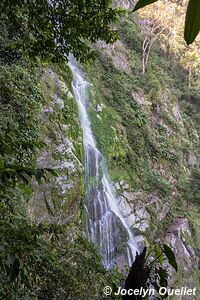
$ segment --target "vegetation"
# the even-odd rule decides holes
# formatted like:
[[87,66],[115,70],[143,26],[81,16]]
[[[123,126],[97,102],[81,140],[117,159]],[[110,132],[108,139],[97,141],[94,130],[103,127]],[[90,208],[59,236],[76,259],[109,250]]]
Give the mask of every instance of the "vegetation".
[[[0,270],[1,274],[0,287],[0,297],[3,299],[18,299],[22,298],[31,299],[68,299],[80,298],[87,299],[91,294],[94,299],[99,299],[99,295],[102,294],[102,289],[110,279],[110,275],[103,268],[101,264],[101,259],[97,253],[97,250],[86,241],[81,235],[80,231],[75,238],[74,242],[67,241],[65,236],[69,234],[70,224],[60,226],[60,225],[44,223],[42,224],[32,224],[27,215],[26,206],[32,194],[30,182],[31,177],[30,170],[24,167],[19,174],[19,167],[13,168],[10,164],[3,165],[3,161],[17,162],[18,166],[22,165],[35,166],[35,139],[29,141],[28,145],[24,139],[26,136],[31,138],[31,133],[37,137],[38,131],[38,121],[34,123],[36,126],[24,128],[22,138],[21,131],[17,128],[22,124],[21,119],[26,112],[25,120],[28,121],[32,114],[32,110],[25,106],[19,110],[13,98],[8,105],[12,105],[14,118],[8,119],[7,113],[1,120],[4,126],[1,131],[4,141],[0,144],[4,146],[2,154],[0,184],[1,190],[1,204],[0,208],[1,216],[0,226],[1,230],[0,239],[1,243],[0,260]],[[41,181],[38,171],[35,168],[34,173],[37,179]],[[10,131],[9,125],[15,126],[16,130]],[[10,172],[8,176],[5,179],[5,172]],[[16,171],[16,175],[13,181],[12,175]],[[26,81],[24,81],[26,88],[29,88]],[[8,95],[12,96],[12,90],[10,90]],[[14,96],[17,91],[20,92],[21,88],[15,91]],[[27,105],[32,105],[30,100]],[[8,134],[10,138],[6,139]]]
[[[185,23],[185,27],[184,38],[188,45],[194,42],[194,41],[198,34],[200,30],[200,5],[198,0],[189,0],[189,1],[186,14]],[[153,3],[157,1],[158,0],[139,0],[136,4],[133,11],[140,9],[145,6]]]
[[[24,299],[109,299],[103,295],[102,290],[107,285],[113,286],[113,290],[122,283],[121,276],[115,271],[109,272],[104,269],[97,249],[86,240],[83,232],[84,222],[84,189],[82,168],[70,176],[66,169],[46,167],[42,168],[37,165],[37,157],[43,150],[52,154],[53,162],[60,162],[64,158],[69,158],[69,153],[58,152],[60,144],[66,136],[76,155],[75,158],[81,166],[83,160],[81,131],[77,122],[77,108],[70,95],[71,74],[63,61],[71,51],[82,62],[97,55],[97,60],[93,63],[85,66],[89,79],[93,84],[89,109],[92,126],[99,147],[107,161],[112,181],[116,183],[126,180],[130,192],[139,192],[141,199],[133,200],[135,206],[148,200],[147,210],[150,220],[150,227],[144,232],[137,228],[137,234],[145,236],[147,243],[152,244],[157,239],[162,240],[168,228],[176,218],[188,218],[192,234],[180,232],[181,241],[190,246],[190,250],[194,257],[191,261],[192,281],[198,285],[198,273],[194,266],[200,249],[199,228],[199,166],[200,162],[198,133],[200,117],[199,110],[199,45],[195,43],[187,49],[180,40],[183,6],[181,1],[170,6],[176,10],[177,21],[175,25],[173,15],[168,12],[169,7],[165,1],[155,3],[154,9],[143,10],[139,17],[131,15],[122,18],[114,30],[111,23],[117,20],[119,10],[111,9],[111,1],[50,1],[4,1],[0,2],[0,86],[1,90],[0,103],[0,254],[0,298],[7,300]],[[53,175],[55,183],[65,176],[70,184],[74,184],[72,191],[59,194],[57,189],[51,186],[51,191],[45,199],[49,216],[46,218],[45,211],[41,208],[42,222],[37,215],[31,218],[28,209],[32,203],[34,195],[35,181],[39,183],[37,192],[42,191],[44,185],[48,189],[51,184]],[[149,257],[156,261],[152,270],[152,278],[161,285],[167,285],[167,276],[162,257],[167,258],[172,267],[177,271],[177,264],[172,251],[166,246],[155,246]],[[100,38],[107,43],[116,41],[118,29],[121,45],[120,51],[114,44],[112,54],[97,50],[92,45]],[[50,105],[55,95],[63,101],[63,107],[59,109],[48,106],[48,118],[41,118],[45,105]],[[56,83],[61,79],[66,87],[65,92],[60,92]],[[49,69],[57,75],[56,79],[44,76]],[[187,39],[191,42],[196,33],[194,29]],[[160,207],[169,208],[165,214],[160,214]],[[184,282],[185,278],[176,277],[179,283]],[[42,201],[42,196],[36,199],[39,206]],[[59,64],[47,65],[47,62],[59,62]],[[151,197],[158,200],[151,205]],[[185,269],[182,261],[178,269]],[[54,214],[59,212],[57,221]],[[66,13],[70,6],[70,14]],[[118,298],[112,295],[110,299]],[[57,138],[60,133],[61,141]]]
[[[34,53],[37,58],[37,63],[23,57],[27,52],[22,52],[23,45],[27,47],[24,41],[28,28],[28,12],[22,14],[25,8],[18,3],[7,3],[1,2],[1,14],[0,85],[1,89],[0,106],[0,240],[1,247],[0,252],[0,298],[5,300],[24,299],[88,299],[103,299],[102,289],[106,284],[114,285],[118,280],[114,274],[105,270],[102,265],[97,249],[86,240],[82,231],[81,215],[71,221],[60,224],[52,221],[34,222],[28,213],[27,208],[33,196],[33,187],[36,179],[39,184],[47,186],[53,175],[57,177],[57,172],[51,168],[38,168],[36,160],[39,153],[49,147],[41,135],[41,114],[47,96],[44,91],[52,84],[43,81],[43,70],[47,67],[41,64],[39,55],[45,57],[51,47],[47,49],[41,45],[30,42],[31,38],[36,39],[29,30],[29,45],[37,48]],[[62,113],[51,114],[51,124],[55,126],[71,118],[71,128],[67,131],[70,137],[76,139],[79,135],[76,130],[74,118],[77,113],[73,111],[75,104],[70,106],[70,99],[65,95],[65,107]],[[46,35],[47,31],[35,32],[38,39],[43,37],[39,33]],[[82,186],[76,191],[80,192],[78,206],[82,195]],[[81,147],[77,151],[77,156],[82,159]],[[59,202],[61,198],[57,194],[53,201]],[[54,66],[58,73],[63,73],[58,66]],[[70,75],[67,75],[66,86],[70,81]],[[69,208],[71,199],[66,199]],[[33,49],[27,49],[29,55]],[[78,201],[75,194],[73,201]],[[34,2],[28,1],[29,6]],[[40,4],[36,9],[41,9]],[[10,16],[6,10],[9,9]]]
[[1,45],[1,53],[4,49],[6,56],[12,57],[15,52],[16,52],[35,59],[39,57],[45,60],[55,61],[59,61],[67,58],[69,52],[73,53],[75,57],[84,60],[95,56],[89,45],[96,42],[99,38],[108,42],[113,42],[118,36],[111,26],[112,22],[116,21],[118,15],[118,11],[111,8],[111,1],[95,1],[91,0],[86,3],[83,1],[62,1],[54,0],[50,2],[46,0],[10,1],[2,0],[0,6],[0,18],[3,23],[7,25],[6,30],[11,39],[8,45]]
[[[173,1],[174,9],[180,17],[176,24],[170,23],[175,14],[169,14],[169,4],[157,2],[154,7],[141,11],[139,16],[130,15],[126,18],[122,18],[118,26],[120,37],[120,43],[109,48],[103,45],[101,49],[97,49],[98,58],[95,64],[85,66],[88,76],[93,85],[93,90],[89,109],[94,133],[99,147],[107,159],[111,178],[121,186],[117,193],[123,198],[127,189],[134,193],[133,200],[127,200],[128,204],[133,205],[133,211],[137,213],[138,202],[150,215],[149,228],[141,232],[133,223],[133,230],[136,235],[144,235],[150,244],[157,240],[163,239],[175,220],[179,219],[188,220],[192,235],[180,232],[179,233],[185,244],[191,245],[194,250],[191,261],[193,271],[192,275],[195,285],[199,286],[194,257],[198,257],[199,245],[198,233],[200,225],[196,218],[199,214],[198,195],[199,180],[194,173],[193,168],[199,170],[199,142],[198,138],[199,118],[199,91],[198,87],[199,73],[199,65],[195,64],[199,47],[196,42],[187,49],[183,44],[179,44],[181,33],[180,23],[183,15],[183,7]],[[145,39],[149,42],[154,39],[145,69],[142,73],[143,45]],[[164,214],[162,221],[158,216],[159,212],[155,199],[154,204],[150,204],[152,198],[159,199],[164,207],[169,207],[169,213]],[[178,274],[174,275],[177,280],[176,285],[179,286],[190,279],[183,278]],[[124,179],[128,183],[129,190],[126,186],[123,190],[120,182]],[[185,267],[177,254],[178,258],[179,270]],[[172,43],[173,26],[175,26],[176,34]],[[152,27],[155,23],[159,26],[152,32]],[[111,147],[115,139],[116,148]],[[168,30],[163,30],[163,26],[168,26]],[[189,64],[192,69],[192,76],[189,70]],[[159,8],[163,7],[161,17]],[[161,32],[155,39],[154,34]],[[95,109],[100,105],[102,110]],[[191,210],[191,216],[186,212]],[[169,19],[164,18],[168,13]]]
[[[130,269],[128,276],[125,283],[125,290],[138,290],[142,289],[147,290],[153,288],[156,290],[159,296],[159,289],[164,287],[168,287],[168,275],[169,277],[168,270],[162,266],[168,262],[177,273],[178,268],[174,253],[173,252],[170,247],[164,244],[162,245],[155,244],[150,252],[146,255],[146,248],[144,248],[143,252],[136,256],[135,261]],[[130,297],[134,300],[140,299],[144,299],[145,296],[140,295]],[[166,292],[166,295],[162,296],[160,294],[159,299],[166,299],[168,296]],[[126,295],[122,296],[122,300],[131,299]],[[152,255],[150,262],[148,257]],[[149,297],[147,295],[145,298],[146,299]]]
[[190,201],[193,203],[199,204],[200,202],[200,187],[199,183],[200,177],[200,169],[197,167],[193,169],[191,175],[188,180],[186,180],[183,182],[181,182],[180,190],[182,191],[183,195],[183,196],[188,198],[188,201]]

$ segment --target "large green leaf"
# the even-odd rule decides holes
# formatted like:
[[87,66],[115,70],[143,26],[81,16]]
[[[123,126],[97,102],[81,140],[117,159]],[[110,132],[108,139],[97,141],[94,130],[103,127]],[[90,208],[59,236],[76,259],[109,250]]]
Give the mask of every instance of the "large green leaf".
[[184,38],[188,45],[192,43],[194,41],[200,30],[200,0],[190,0],[188,6],[186,15],[185,24]]
[[159,0],[139,0],[136,4],[133,10],[133,12],[148,5],[153,3]]
[[163,287],[167,287],[168,285],[168,275],[167,271],[163,268],[160,267],[158,272],[160,279],[160,286]]
[[164,252],[167,258],[169,263],[176,271],[177,273],[178,268],[175,255],[171,248],[168,245],[164,244],[163,243],[164,251]]

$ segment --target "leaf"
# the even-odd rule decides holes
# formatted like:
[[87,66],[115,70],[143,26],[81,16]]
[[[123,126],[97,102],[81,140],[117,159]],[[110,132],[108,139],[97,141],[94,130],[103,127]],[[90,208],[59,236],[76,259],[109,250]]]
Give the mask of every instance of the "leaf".
[[17,278],[19,274],[19,270],[20,264],[19,259],[14,257],[15,256],[8,256],[7,260],[8,272],[10,274],[8,274],[11,281],[13,281]]
[[16,178],[13,174],[11,177],[13,186],[14,188],[16,185]]
[[163,243],[164,251],[164,252],[167,258],[169,263],[176,271],[177,273],[178,268],[175,255],[171,248],[168,245],[164,244]]
[[168,285],[168,274],[166,270],[160,267],[158,272],[160,279],[160,286],[163,287],[167,287]]
[[194,43],[193,42],[197,36],[200,30],[200,1],[198,0],[190,0],[188,6],[186,14],[185,23],[184,37],[186,42],[188,45],[192,43]]
[[23,284],[26,283],[26,279],[24,269],[22,268],[20,272],[20,277],[21,281]]
[[13,169],[5,167],[5,168],[0,169],[0,172],[5,173],[15,173],[16,171],[17,170]]
[[154,246],[154,252],[156,257],[161,265],[162,265],[163,261],[163,254],[162,256],[163,253],[161,248],[156,244]]
[[133,12],[142,8],[159,0],[139,0],[136,4],[133,10]]
[[47,168],[44,169],[47,171],[53,176],[57,177],[58,175],[57,171],[53,169]]
[[4,164],[4,161],[0,159],[0,168],[3,168]]
[[18,258],[15,258],[15,260],[10,271],[10,280],[13,281],[18,277],[19,273],[19,271],[20,263]]

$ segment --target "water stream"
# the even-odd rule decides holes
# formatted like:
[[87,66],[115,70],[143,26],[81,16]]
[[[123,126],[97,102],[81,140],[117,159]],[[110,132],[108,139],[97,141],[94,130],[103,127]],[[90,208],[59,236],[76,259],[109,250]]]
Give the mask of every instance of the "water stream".
[[85,79],[83,74],[72,56],[70,56],[69,62],[69,66],[73,74],[73,79],[72,86],[75,98],[78,108],[80,121],[83,132],[83,138],[85,162],[85,171],[86,197],[85,206],[87,218],[87,232],[90,240],[97,245],[104,260],[104,264],[106,268],[112,268],[114,262],[116,250],[118,246],[121,232],[120,229],[122,227],[127,237],[127,256],[129,265],[131,265],[134,260],[137,251],[139,251],[130,228],[120,211],[119,202],[114,189],[109,180],[107,169],[102,156],[96,145],[87,111],[89,99],[87,91],[90,85]]

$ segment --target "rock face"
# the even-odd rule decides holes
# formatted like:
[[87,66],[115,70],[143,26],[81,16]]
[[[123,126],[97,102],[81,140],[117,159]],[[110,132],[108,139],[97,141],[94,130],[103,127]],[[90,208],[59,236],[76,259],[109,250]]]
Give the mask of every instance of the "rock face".
[[[166,217],[170,210],[169,205],[165,204],[155,195],[148,195],[143,192],[139,191],[137,192],[133,192],[125,190],[126,191],[122,191],[122,196],[119,196],[120,207],[123,213],[123,215],[127,221],[133,229],[138,229],[141,233],[146,231],[149,228],[152,221],[151,216],[153,209],[155,212],[157,221],[161,221]],[[116,186],[120,185],[116,182]],[[126,184],[123,185],[126,186]]]
[[[183,66],[174,74],[167,70],[168,60],[162,56],[162,67],[159,63],[161,54],[151,49],[149,66],[145,75],[141,76],[141,50],[144,39],[144,29],[136,17],[129,15],[123,19],[118,26],[120,33],[121,40],[111,46],[100,42],[94,47],[98,49],[98,55],[97,63],[89,69],[88,75],[93,87],[93,94],[91,107],[94,112],[91,120],[98,145],[107,160],[111,179],[115,188],[122,214],[131,228],[139,244],[146,242],[147,246],[151,245],[154,241],[163,241],[171,246],[175,251],[180,269],[179,274],[171,273],[171,277],[180,284],[199,285],[198,268],[195,264],[200,247],[199,230],[199,206],[190,202],[190,196],[184,188],[189,185],[190,176],[194,168],[199,168],[200,164],[198,126],[192,114],[198,115],[198,111],[193,104],[183,100],[182,97],[185,92],[177,82]],[[136,1],[114,1],[112,5],[131,9]],[[115,132],[115,138],[111,140],[112,132]],[[119,261],[123,260],[120,252]],[[181,272],[185,273],[182,279]],[[191,268],[193,275],[189,274]],[[160,45],[158,41],[157,50]],[[138,24],[142,27],[138,29]],[[102,110],[104,104],[106,108]]]
[[45,92],[42,110],[40,129],[41,133],[41,138],[45,144],[42,150],[38,153],[37,164],[39,168],[49,168],[56,171],[59,176],[55,177],[47,176],[47,183],[39,185],[35,180],[32,184],[34,192],[28,208],[29,215],[34,222],[50,222],[62,224],[69,222],[79,213],[79,207],[82,196],[84,192],[83,169],[82,164],[82,133],[80,128],[76,104],[74,99],[64,79],[51,69],[44,69],[43,82]]
[[118,41],[111,45],[112,44],[106,44],[106,43],[102,41],[98,41],[100,42],[97,42],[97,48],[101,50],[103,55],[108,55],[113,61],[114,66],[120,70],[122,70],[126,72],[130,72],[131,71],[130,66],[128,61],[128,57],[126,54],[125,48],[121,42],[122,41]]
[[[142,192],[131,192],[123,189],[118,181],[114,186],[120,188],[122,194],[119,198],[120,207],[127,223],[131,226],[133,231],[135,234],[135,239],[138,245],[144,246],[146,243],[146,237],[150,234],[154,235],[155,231],[152,229],[152,225],[160,222],[162,223],[166,218],[170,212],[170,208],[168,204],[163,202],[155,195],[149,195]],[[164,234],[158,240],[170,246],[174,251],[180,272],[184,272],[189,275],[178,280],[177,288],[185,287],[192,288],[196,287],[196,285],[193,277],[190,273],[191,269],[199,265],[199,259],[195,252],[194,248],[188,243],[188,238],[191,238],[192,234],[188,219],[181,217],[176,217],[173,221]],[[169,276],[168,280],[169,286],[174,286],[174,282],[176,277],[176,274],[174,270],[170,265],[166,264]],[[121,271],[126,263],[125,262],[124,257],[122,254],[117,257],[116,262]],[[186,296],[177,296],[176,300],[188,300],[192,297]],[[126,186],[125,181],[122,186]],[[155,240],[158,238],[155,235]]]
[[[200,241],[195,241],[198,229],[193,237],[194,226],[199,223],[199,208],[189,203],[189,196],[182,196],[182,180],[188,180],[193,168],[200,164],[198,129],[191,118],[184,112],[179,97],[184,91],[178,90],[172,86],[179,74],[172,79],[163,66],[158,64],[160,58],[156,52],[152,49],[153,62],[145,75],[141,76],[141,48],[143,36],[136,27],[137,20],[131,18],[122,22],[122,26],[128,28],[120,28],[121,39],[112,45],[108,45],[100,41],[95,46],[99,54],[98,61],[88,68],[88,79],[91,83],[93,88],[93,94],[88,104],[91,117],[92,128],[99,148],[107,161],[111,179],[115,188],[122,214],[135,235],[135,239],[139,245],[150,245],[155,241],[163,241],[174,249],[180,269],[178,276],[170,269],[170,283],[177,280],[178,284],[193,286],[197,283],[194,279],[198,272],[198,261],[197,254]],[[44,185],[33,184],[35,191],[29,210],[31,217],[35,221],[65,222],[75,217],[79,210],[80,199],[83,193],[82,142],[76,107],[73,97],[64,79],[51,69],[46,69],[44,73],[44,80],[45,94],[41,119],[41,135],[46,144],[38,155],[38,166],[52,168],[58,171],[58,178],[51,179]],[[126,247],[122,242],[119,246],[116,261],[117,265],[123,267],[126,262],[123,252]],[[114,1],[113,5],[129,9],[134,6],[135,1]],[[184,217],[188,212],[189,218]],[[44,196],[38,198],[39,193]],[[182,279],[181,272],[185,273]]]
[[169,227],[166,233],[164,240],[167,244],[171,245],[171,246],[174,250],[177,259],[178,265],[182,266],[183,270],[187,272],[188,271],[189,271],[192,266],[192,257],[194,257],[194,251],[190,246],[188,249],[187,243],[186,245],[184,235],[187,234],[191,237],[191,232],[189,227],[189,223],[187,219],[185,218],[176,218],[172,224]]
[[[190,228],[188,218],[176,218],[173,222],[169,227],[165,235],[164,240],[165,243],[171,246],[174,251],[179,269],[182,269],[184,273],[188,274],[187,280],[183,277],[179,284],[179,288],[186,286],[190,288],[194,288],[195,286],[194,280],[191,273],[192,268],[199,265],[199,259],[196,255],[193,247],[186,242],[186,237],[187,235],[191,237],[192,233]],[[174,275],[175,277],[174,271],[169,265],[168,267],[170,276],[169,281],[173,286],[174,280]],[[183,300],[181,299],[187,300],[191,299],[191,296],[177,296],[176,300]]]
[[139,90],[137,91],[132,91],[132,93],[131,93],[133,98],[133,102],[134,100],[138,105],[143,106],[150,106],[152,103],[151,102],[146,100],[144,96],[143,91]]

